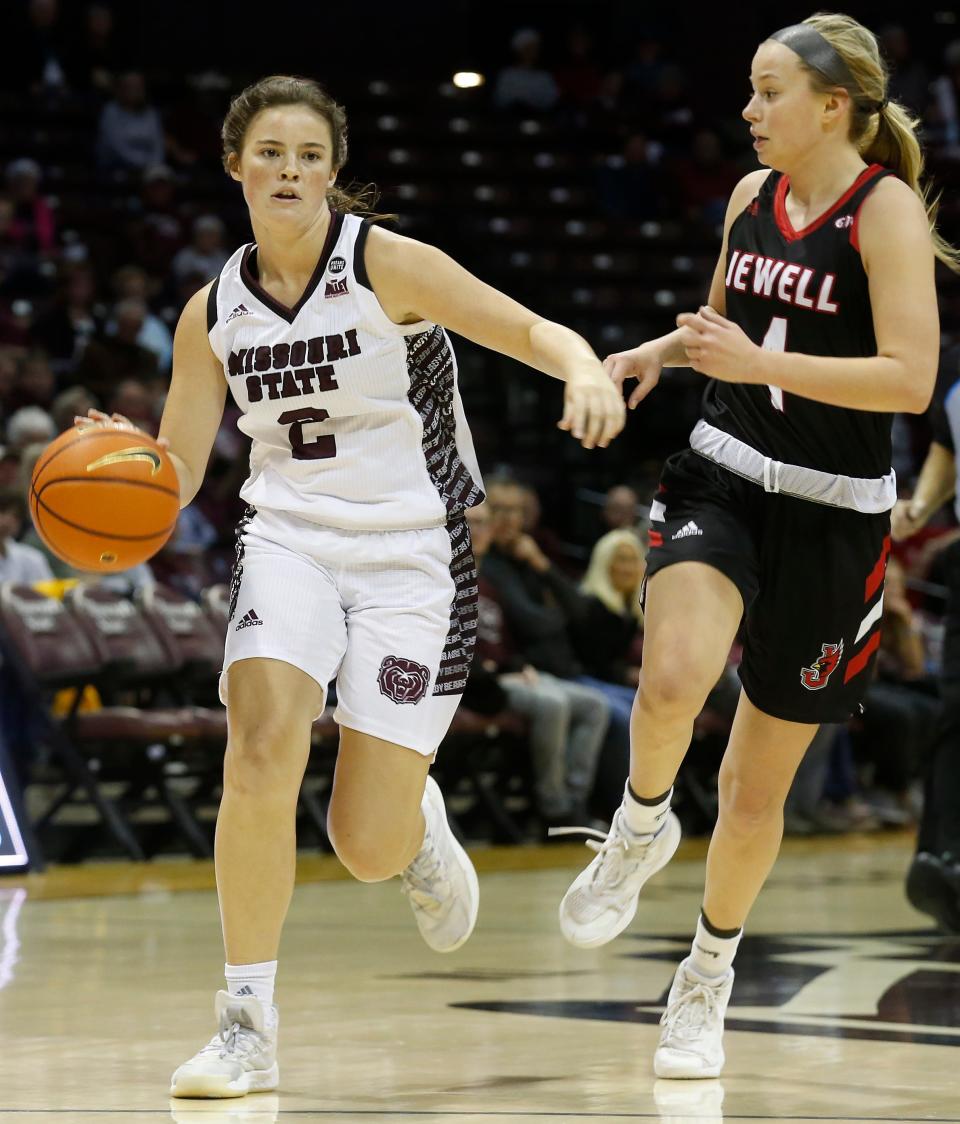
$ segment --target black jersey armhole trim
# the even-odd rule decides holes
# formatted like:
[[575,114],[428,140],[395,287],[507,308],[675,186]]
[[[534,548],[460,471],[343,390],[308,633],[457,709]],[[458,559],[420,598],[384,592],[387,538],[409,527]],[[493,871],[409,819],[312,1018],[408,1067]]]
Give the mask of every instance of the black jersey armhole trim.
[[354,274],[358,283],[372,292],[373,288],[368,276],[365,263],[365,250],[367,237],[371,226],[370,220],[364,220],[356,237],[354,249],[354,260],[353,264]]
[[218,320],[217,305],[217,296],[220,277],[219,274],[214,280],[208,291],[206,310],[207,320],[207,330],[209,336]]

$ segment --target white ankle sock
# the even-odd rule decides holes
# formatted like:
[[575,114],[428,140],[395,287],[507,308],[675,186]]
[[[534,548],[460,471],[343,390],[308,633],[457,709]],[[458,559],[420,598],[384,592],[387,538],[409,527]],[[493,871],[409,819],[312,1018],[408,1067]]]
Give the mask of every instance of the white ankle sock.
[[699,975],[709,978],[719,978],[726,975],[731,967],[742,936],[742,929],[732,936],[726,937],[718,937],[707,930],[702,913],[698,920],[696,935],[691,948],[690,964]]
[[641,803],[632,793],[628,782],[625,788],[622,807],[627,826],[634,835],[654,835],[660,829],[669,810],[673,791],[672,787],[666,794],[663,800],[656,804]]
[[278,961],[274,961],[237,965],[225,964],[225,975],[228,993],[235,996],[252,995],[268,1006],[273,1005],[274,988]]

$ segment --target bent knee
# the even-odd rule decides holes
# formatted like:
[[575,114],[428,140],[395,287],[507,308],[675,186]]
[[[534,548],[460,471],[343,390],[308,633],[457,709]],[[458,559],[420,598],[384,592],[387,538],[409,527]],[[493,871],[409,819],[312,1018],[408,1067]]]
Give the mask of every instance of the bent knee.
[[638,692],[641,705],[648,709],[684,713],[689,713],[692,717],[699,713],[719,674],[714,674],[714,669],[705,668],[696,657],[687,658],[681,657],[668,660],[654,660],[644,667],[641,673]]
[[362,882],[373,883],[387,880],[402,872],[405,865],[404,859],[399,850],[377,840],[356,839],[348,837],[344,838],[334,830],[330,830],[331,842],[340,861],[353,877]]
[[721,770],[718,788],[721,815],[728,826],[746,831],[761,829],[782,816],[784,802],[780,793],[757,784],[755,780],[748,781],[734,775],[726,777]]

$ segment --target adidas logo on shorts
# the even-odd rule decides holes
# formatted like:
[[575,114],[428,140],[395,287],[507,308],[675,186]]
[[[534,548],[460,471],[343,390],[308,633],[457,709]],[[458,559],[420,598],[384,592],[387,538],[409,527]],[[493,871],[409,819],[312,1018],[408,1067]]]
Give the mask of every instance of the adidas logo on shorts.
[[702,528],[701,530],[694,521],[689,521],[678,531],[672,537],[672,541],[691,536],[698,536],[703,534]]
[[244,628],[263,625],[263,622],[252,608],[243,616],[236,626],[235,631],[238,631]]

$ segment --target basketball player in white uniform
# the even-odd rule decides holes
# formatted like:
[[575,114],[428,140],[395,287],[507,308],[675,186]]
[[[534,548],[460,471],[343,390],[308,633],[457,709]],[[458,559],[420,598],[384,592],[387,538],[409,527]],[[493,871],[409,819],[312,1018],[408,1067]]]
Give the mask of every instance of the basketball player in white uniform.
[[[202,481],[228,390],[244,413],[239,425],[252,439],[250,473],[241,493],[250,507],[239,533],[221,690],[230,724],[216,840],[216,871],[226,954],[227,987],[216,996],[217,1035],[173,1076],[171,1094],[180,1097],[232,1097],[277,1087],[277,1013],[273,998],[279,938],[295,880],[295,806],[310,747],[311,724],[324,708],[327,684],[335,677],[341,738],[327,826],[337,855],[356,878],[374,883],[401,873],[422,936],[438,952],[457,949],[472,932],[479,904],[476,871],[448,828],[441,793],[427,770],[453,716],[469,670],[476,620],[476,576],[464,512],[484,495],[457,389],[456,364],[445,327],[566,382],[562,422],[586,447],[605,446],[623,426],[623,399],[584,340],[570,330],[542,319],[473,277],[440,251],[343,213],[351,201],[333,186],[347,155],[344,112],[314,82],[274,76],[247,89],[231,103],[223,128],[225,166],[243,188],[255,236],[185,308],[176,333],[173,377],[160,429],[181,480],[181,505],[191,502]],[[94,413],[96,424],[129,424]]]

